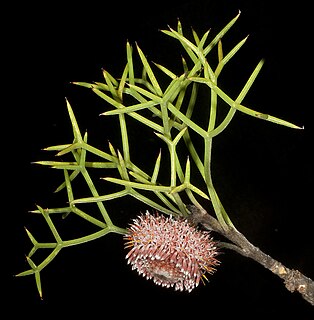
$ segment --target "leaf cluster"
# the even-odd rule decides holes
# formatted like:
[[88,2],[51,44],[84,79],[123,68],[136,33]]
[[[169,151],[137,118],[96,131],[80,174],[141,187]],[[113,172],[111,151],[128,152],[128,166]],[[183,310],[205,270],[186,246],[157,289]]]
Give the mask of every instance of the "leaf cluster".
[[[168,68],[159,64],[149,62],[140,47],[136,44],[137,57],[140,61],[141,67],[135,67],[135,51],[128,41],[126,45],[126,63],[121,77],[115,78],[107,70],[103,70],[104,82],[75,82],[74,84],[91,90],[113,108],[101,114],[107,117],[118,116],[121,136],[122,151],[116,149],[109,143],[107,152],[94,147],[88,143],[87,134],[82,135],[70,103],[66,101],[68,111],[73,131],[73,139],[71,143],[49,147],[44,150],[56,152],[57,157],[72,153],[73,161],[39,161],[35,163],[64,171],[64,181],[55,191],[67,190],[68,205],[60,208],[44,209],[38,206],[33,212],[43,216],[53,234],[55,242],[41,243],[27,230],[28,235],[34,247],[26,257],[30,268],[16,276],[24,276],[34,274],[40,296],[42,296],[40,273],[56,256],[63,248],[93,240],[111,233],[125,234],[127,229],[114,225],[107,210],[106,202],[128,196],[134,197],[146,205],[166,214],[178,215],[185,217],[189,215],[188,204],[192,203],[195,207],[202,208],[200,199],[212,207],[218,221],[223,229],[233,225],[221,202],[213,184],[211,171],[212,140],[226,129],[236,112],[241,112],[250,116],[293,128],[300,128],[293,124],[275,117],[261,113],[246,107],[242,103],[263,66],[264,60],[260,61],[235,99],[231,98],[218,84],[218,78],[227,64],[246,42],[247,37],[236,44],[226,55],[223,51],[222,39],[239,17],[240,13],[209,41],[210,30],[200,38],[194,30],[192,41],[184,36],[180,20],[176,29],[161,30],[163,33],[177,41],[183,49],[185,58],[182,57],[182,75],[177,75]],[[162,153],[158,154],[149,173],[143,170],[133,162],[132,151],[129,138],[128,117],[153,131],[157,139],[163,142],[169,155],[170,162],[168,184],[161,183],[158,178],[161,168]],[[61,238],[52,219],[52,214],[63,214],[64,218],[70,214],[74,214],[99,228],[99,231],[75,239],[65,240]],[[94,169],[101,169],[102,179],[122,188],[118,192],[99,194],[89,172]],[[74,198],[73,185],[77,176],[82,176],[90,191],[90,196],[83,198]],[[37,266],[31,258],[37,249],[49,248],[52,252]],[[91,214],[82,210],[80,206],[87,203],[96,203],[102,219],[96,218]],[[194,119],[193,115],[206,107],[209,115],[205,127],[198,124]],[[199,107],[198,95],[200,86],[207,89],[210,97],[207,106]],[[224,101],[229,109],[223,120],[218,123],[217,116],[220,101]],[[166,88],[162,89],[156,70],[163,73],[169,81]],[[198,174],[206,187],[202,189],[192,183],[191,178]],[[209,54],[214,54],[218,57],[216,66],[211,66],[208,61]],[[201,150],[195,145],[192,135],[199,136],[203,146]],[[178,152],[178,145],[185,145],[188,154]],[[98,157],[99,161],[88,161],[88,154]],[[118,178],[112,174],[112,169],[118,174]],[[110,172],[105,177],[103,172]],[[193,173],[191,163],[193,161]]]

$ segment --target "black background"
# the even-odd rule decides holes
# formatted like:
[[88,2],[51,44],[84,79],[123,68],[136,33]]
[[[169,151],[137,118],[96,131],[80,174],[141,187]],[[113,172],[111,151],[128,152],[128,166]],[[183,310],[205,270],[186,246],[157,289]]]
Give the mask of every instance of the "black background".
[[[111,314],[132,317],[169,316],[218,317],[224,319],[233,316],[247,318],[267,316],[271,318],[288,314],[299,319],[309,319],[314,309],[296,293],[289,293],[279,279],[261,266],[232,252],[225,252],[221,257],[222,264],[206,286],[202,285],[190,294],[176,292],[158,287],[138,276],[125,264],[122,238],[117,235],[111,235],[78,247],[66,248],[42,273],[43,301],[37,295],[34,277],[13,278],[14,274],[24,271],[27,267],[24,257],[32,247],[24,231],[24,225],[43,242],[49,231],[41,219],[28,213],[37,204],[44,207],[63,205],[64,197],[51,194],[62,178],[62,174],[29,163],[43,159],[53,159],[53,155],[40,150],[46,146],[71,142],[71,130],[65,106],[65,96],[71,102],[82,131],[88,130],[90,143],[107,150],[107,139],[119,145],[119,137],[114,117],[109,120],[97,116],[108,107],[86,89],[70,85],[71,81],[102,81],[101,68],[105,69],[115,76],[121,75],[126,61],[125,54],[125,41],[137,42],[150,60],[158,62],[170,68],[179,66],[181,52],[178,46],[159,31],[169,25],[175,28],[178,17],[188,34],[191,26],[201,35],[211,27],[213,34],[218,31],[241,10],[241,15],[237,23],[224,39],[226,51],[249,34],[248,41],[226,69],[222,86],[232,97],[236,95],[260,59],[265,58],[265,65],[244,104],[256,110],[274,115],[305,127],[305,130],[293,130],[237,114],[229,128],[218,138],[214,147],[214,182],[224,204],[237,228],[253,243],[288,267],[297,269],[313,279],[313,232],[310,224],[313,176],[311,101],[310,96],[310,55],[308,10],[301,1],[297,3],[275,1],[218,1],[194,0],[179,2],[116,2],[109,5],[104,2],[47,2],[35,5],[25,5],[7,9],[10,18],[4,33],[6,44],[4,65],[9,71],[7,79],[9,97],[3,108],[3,137],[2,141],[3,181],[5,188],[2,232],[5,236],[3,244],[2,264],[6,267],[4,283],[9,283],[2,300],[11,314],[22,311],[27,315],[66,315],[76,317],[86,312],[90,318],[97,316],[107,317]],[[115,220],[124,227],[128,220],[147,208],[134,200],[109,204]],[[139,162],[151,169],[159,148],[149,138],[134,156]],[[73,224],[71,229],[68,221],[65,227],[60,226],[66,237],[75,237],[78,231],[90,231],[80,224]],[[137,138],[135,131],[132,141]]]

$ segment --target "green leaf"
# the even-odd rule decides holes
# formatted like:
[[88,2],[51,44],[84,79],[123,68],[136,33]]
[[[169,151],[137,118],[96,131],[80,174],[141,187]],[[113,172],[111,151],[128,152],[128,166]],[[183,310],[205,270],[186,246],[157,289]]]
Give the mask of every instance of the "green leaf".
[[127,55],[127,63],[128,69],[129,83],[133,85],[135,84],[134,79],[134,70],[133,63],[132,52],[133,50],[129,42],[128,41],[126,45]]
[[238,103],[241,103],[250,89],[258,75],[264,63],[264,59],[262,59],[258,64],[254,70],[243,88],[238,96],[235,101]]
[[151,191],[158,191],[163,192],[170,193],[171,189],[171,187],[165,186],[161,186],[149,184],[144,184],[136,182],[127,181],[110,177],[106,177],[101,179],[127,187],[144,190]]
[[200,50],[202,50],[208,37],[210,30],[208,30],[203,36],[201,40],[198,44],[199,51]]
[[95,93],[100,97],[110,104],[116,107],[117,108],[124,108],[124,105],[120,102],[117,101],[109,96],[103,92],[99,90],[94,87],[92,89],[94,93]]
[[147,98],[148,98],[157,103],[162,103],[162,98],[154,93],[153,93],[138,86],[129,84],[130,89],[134,90]]
[[123,94],[129,70],[128,63],[125,67],[125,68],[122,75],[121,79],[119,83],[118,92],[117,90],[118,94],[118,97],[121,102],[123,102]]
[[224,92],[209,79],[202,78],[198,77],[193,77],[189,80],[194,81],[206,84],[212,89],[230,106],[244,113],[254,117],[260,119],[272,122],[281,125],[295,129],[303,129],[303,128],[293,124],[289,122],[275,117],[270,115],[261,113],[252,109],[246,107],[242,105],[237,103],[233,100]]
[[223,58],[222,49],[222,45],[220,40],[218,43],[218,48],[219,62],[215,72],[217,78],[223,68],[230,60],[239,50],[244,44],[246,41],[248,37],[248,36],[241,41],[224,57]]
[[151,181],[153,184],[156,184],[158,175],[159,173],[161,161],[161,149],[159,153],[159,154],[155,163],[155,164],[152,176]]
[[[195,65],[196,64],[200,63],[197,57],[193,51],[190,46],[191,45],[195,47],[192,43],[185,38],[181,33],[177,32],[172,32],[175,31],[170,28],[170,32],[169,30],[161,30],[163,33],[180,41],[180,42]],[[185,43],[184,39],[191,43],[189,44]]]
[[173,79],[173,80],[177,78],[177,76],[171,71],[165,67],[161,65],[154,62],[153,62],[157,67],[172,79]]
[[107,85],[112,96],[114,100],[118,101],[122,101],[119,98],[118,93],[116,89],[116,88],[118,85],[117,81],[105,70],[103,68],[103,74]]
[[121,114],[134,112],[149,108],[153,106],[159,105],[158,104],[158,103],[154,101],[150,101],[142,103],[141,103],[134,105],[121,108],[114,110],[107,111],[101,114],[107,116],[112,115],[116,115]]
[[58,243],[62,243],[62,240],[58,232],[51,219],[49,215],[44,209],[39,206],[37,206],[38,209],[41,213],[45,219],[54,237],[57,242]]
[[67,107],[71,122],[73,130],[74,138],[75,136],[76,141],[81,142],[83,140],[80,132],[79,127],[77,122],[72,108],[68,100],[66,98],[66,103]]
[[211,42],[204,50],[204,55],[207,56],[207,55],[215,46],[223,37],[235,23],[238,19],[241,13],[240,10],[238,14],[238,15],[229,22],[214,38]]
[[83,82],[72,82],[70,83],[76,85],[81,86],[86,88],[90,88],[94,85],[93,83]]
[[43,298],[42,287],[41,283],[40,272],[38,271],[36,272],[35,273],[35,279],[38,292],[41,299]]
[[187,117],[174,106],[173,104],[169,103],[168,104],[168,109],[179,119],[190,128],[194,131],[198,133],[200,136],[205,137],[207,136],[207,132],[199,126],[193,121]]
[[129,190],[126,189],[121,191],[108,194],[96,197],[89,197],[77,199],[76,198],[73,202],[72,200],[72,204],[86,203],[90,203],[107,201],[123,197],[129,194]]
[[162,91],[154,74],[145,56],[137,44],[137,49],[141,60],[149,78],[155,90],[156,94],[160,96],[162,95]]

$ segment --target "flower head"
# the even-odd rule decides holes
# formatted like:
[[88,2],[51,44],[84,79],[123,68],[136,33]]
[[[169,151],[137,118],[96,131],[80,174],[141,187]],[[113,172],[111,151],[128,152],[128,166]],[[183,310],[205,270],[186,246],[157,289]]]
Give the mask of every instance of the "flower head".
[[212,274],[215,270],[215,266],[219,263],[216,257],[218,253],[216,244],[212,239],[209,232],[200,230],[190,225],[186,219],[176,219],[171,216],[166,217],[162,215],[153,215],[147,212],[133,220],[128,229],[128,233],[123,237],[126,241],[126,247],[131,249],[126,256],[128,263],[140,274],[148,279],[152,279],[155,284],[167,287],[174,287],[175,290],[185,291],[192,291],[199,283],[202,277],[206,279],[205,273]]

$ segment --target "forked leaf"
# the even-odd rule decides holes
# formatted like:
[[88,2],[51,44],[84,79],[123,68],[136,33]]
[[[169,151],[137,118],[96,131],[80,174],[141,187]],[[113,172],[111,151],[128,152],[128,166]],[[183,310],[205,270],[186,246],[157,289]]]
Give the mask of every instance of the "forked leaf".
[[217,78],[223,68],[230,60],[240,49],[244,44],[248,38],[248,36],[241,41],[224,57],[223,54],[222,47],[222,43],[220,40],[218,43],[218,58],[219,62],[215,71],[215,74]]
[[203,49],[204,46],[210,32],[210,30],[209,30],[206,32],[205,33],[199,43],[198,46],[199,49]]
[[118,82],[109,72],[104,69],[102,69],[104,77],[108,86],[110,91],[112,90],[110,88],[111,86],[118,87]]
[[[183,41],[182,42],[183,37],[185,39],[181,33],[177,32],[176,33],[172,32],[172,29],[169,30],[171,31],[167,30],[161,30],[163,33],[180,41],[183,47],[186,51],[189,56],[195,65],[199,63],[199,61],[197,57],[191,48]],[[179,39],[177,35],[181,36],[179,37]],[[192,46],[195,46],[192,44],[191,42]]]
[[112,96],[114,100],[119,100],[119,98],[118,93],[116,89],[118,85],[117,81],[104,69],[103,70],[103,74],[107,85]]
[[200,40],[195,30],[194,29],[193,27],[192,30],[192,34],[195,42],[197,46],[199,46]]
[[193,77],[189,80],[193,81],[206,84],[216,92],[218,96],[222,98],[229,106],[238,110],[253,117],[272,122],[281,125],[295,129],[303,129],[303,127],[300,127],[294,124],[284,120],[275,117],[270,115],[261,113],[246,107],[242,105],[237,103],[231,98],[222,90],[219,87],[212,83],[212,81],[208,79],[197,77]]
[[29,238],[34,246],[36,246],[38,243],[34,237],[29,230],[25,227],[25,230]]
[[210,43],[204,50],[204,55],[207,56],[207,55],[215,46],[229,30],[235,23],[238,19],[241,13],[241,11],[239,11],[238,15],[229,22],[214,38]]

